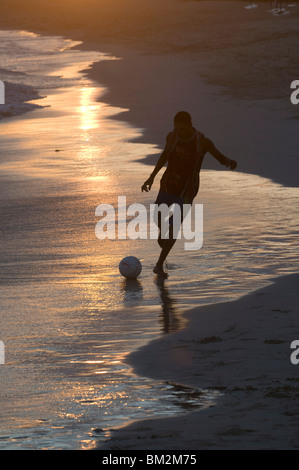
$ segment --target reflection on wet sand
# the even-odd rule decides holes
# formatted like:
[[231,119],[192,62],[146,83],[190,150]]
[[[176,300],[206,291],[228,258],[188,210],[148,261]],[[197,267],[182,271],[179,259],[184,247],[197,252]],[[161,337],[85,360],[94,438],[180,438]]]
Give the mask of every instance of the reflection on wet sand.
[[[154,280],[159,295],[161,311],[158,315],[159,323],[161,326],[161,333],[165,334],[168,333],[173,333],[183,327],[184,321],[181,316],[181,310],[177,307],[178,301],[170,294],[170,290],[164,279],[156,276]],[[123,303],[124,307],[132,307],[140,304],[143,299],[143,289],[142,282],[138,279],[125,279],[121,281],[120,289],[123,294]]]
[[125,307],[135,305],[137,301],[138,302],[142,300],[143,294],[143,290],[142,283],[137,279],[123,279],[121,285],[121,289],[124,293],[123,303]]
[[[140,187],[147,171],[135,158],[158,151],[155,146],[133,142],[142,132],[112,118],[119,110],[96,102],[97,88],[87,89],[81,85],[48,92],[46,98],[38,102],[49,107],[29,113],[22,119],[12,119],[2,123],[1,145],[2,155],[0,166],[2,190],[0,207],[2,223],[1,230],[1,334],[10,341],[8,350],[3,391],[7,398],[2,404],[2,428],[8,437],[0,443],[7,448],[45,447],[76,447],[79,441],[90,442],[89,430],[97,421],[100,427],[110,428],[135,418],[151,415],[174,414],[173,394],[167,411],[161,396],[161,384],[128,373],[124,360],[126,355],[161,334],[173,333],[183,326],[182,311],[191,306],[232,299],[257,287],[275,275],[298,270],[298,230],[295,222],[298,218],[298,188],[285,188],[263,178],[237,173],[203,171],[203,185],[197,201],[204,204],[204,242],[202,250],[186,253],[179,240],[171,255],[176,264],[171,264],[168,280],[155,279],[152,268],[158,252],[156,241],[148,240],[98,241],[95,236],[95,209],[100,202],[115,204],[119,195],[126,195],[128,204],[137,200],[148,206],[155,198],[157,186],[148,194],[141,194]],[[119,262],[127,253],[144,259],[142,274],[135,282],[121,280],[118,269]]]
[[182,328],[184,323],[179,310],[176,305],[179,302],[173,298],[165,281],[162,277],[156,277],[155,282],[160,295],[161,302],[162,312],[159,317],[162,325],[162,333],[172,333]]

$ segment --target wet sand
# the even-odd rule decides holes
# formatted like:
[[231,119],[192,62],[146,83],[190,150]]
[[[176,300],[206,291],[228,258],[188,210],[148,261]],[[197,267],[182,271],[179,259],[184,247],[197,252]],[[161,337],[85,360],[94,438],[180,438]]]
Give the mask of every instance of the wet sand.
[[[259,3],[257,8],[250,10],[244,8],[249,2],[158,0],[141,2],[137,0],[87,1],[83,3],[79,0],[72,2],[72,10],[70,15],[68,2],[44,2],[42,6],[37,0],[30,0],[25,4],[20,0],[4,0],[0,6],[0,27],[25,29],[48,34],[59,34],[84,43],[78,47],[93,50],[99,50],[116,56],[122,60],[95,63],[88,74],[109,89],[104,99],[107,103],[127,109],[121,118],[144,130],[143,140],[163,148],[166,134],[171,126],[174,112],[182,108],[191,111],[195,125],[211,138],[227,154],[238,160],[240,170],[270,178],[287,186],[297,186],[298,108],[290,103],[291,82],[297,78],[296,59],[299,6],[288,8],[289,14],[276,16],[269,12],[270,2]],[[151,164],[156,161],[156,156],[142,160]],[[216,169],[215,165],[209,162],[206,167]],[[247,141],[251,132],[250,147]]]
[[[125,15],[121,13],[125,3],[120,0],[112,0],[108,5],[101,2],[74,2],[72,20],[67,17],[65,5],[45,5],[37,9],[38,1],[26,2],[27,14],[22,14],[22,3],[17,0],[1,3],[0,14],[5,9],[0,25],[62,35],[84,41],[83,47],[111,53],[123,60],[95,64],[89,72],[90,76],[110,88],[104,99],[110,103],[130,110],[120,117],[145,130],[142,139],[162,147],[174,112],[180,107],[189,108],[196,124],[229,156],[239,161],[238,171],[264,176],[286,186],[297,187],[298,110],[290,102],[290,82],[297,78],[294,59],[297,45],[298,6],[289,15],[274,17],[268,12],[269,4],[263,4],[253,11],[245,11],[243,2],[182,2],[173,0],[144,2],[133,0],[126,1]],[[101,449],[284,449],[297,447],[296,401],[298,397],[298,367],[290,362],[290,343],[299,337],[296,319],[298,311],[297,275],[280,277],[274,284],[232,302],[200,307],[188,312],[189,326],[181,332],[163,337],[129,356],[128,362],[138,374],[175,382],[198,389],[207,388],[220,390],[224,394],[214,406],[176,418],[138,422],[126,428],[118,430]],[[207,168],[214,168],[209,159]],[[143,161],[153,163],[152,158]]]
[[272,284],[249,294],[235,301],[195,308],[185,313],[189,323],[185,330],[154,341],[128,357],[128,363],[134,366],[136,373],[157,379],[171,381],[190,387],[189,391],[215,389],[222,393],[216,404],[186,415],[165,420],[156,419],[139,422],[115,432],[111,440],[102,449],[164,449],[168,450],[185,449],[298,449],[297,434],[298,430],[297,411],[299,366],[291,362],[290,357],[294,349],[290,348],[292,341],[298,338],[298,308],[299,300],[298,287],[299,274],[276,278]]

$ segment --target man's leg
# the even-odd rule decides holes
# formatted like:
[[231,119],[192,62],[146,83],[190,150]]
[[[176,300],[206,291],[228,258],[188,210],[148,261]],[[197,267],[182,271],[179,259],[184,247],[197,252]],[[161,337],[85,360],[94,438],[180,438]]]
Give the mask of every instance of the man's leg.
[[162,239],[161,232],[162,231],[161,228],[161,214],[162,213],[158,212],[158,221],[159,235],[157,241],[160,247],[163,248],[165,240],[166,239]]
[[174,246],[176,239],[171,239],[167,240],[164,240],[163,248],[162,249],[158,260],[156,266],[158,268],[163,268],[163,264],[172,248]]
[[[158,241],[159,245],[160,245],[162,249],[156,265],[153,271],[157,274],[166,277],[168,276],[163,269],[163,264],[166,259],[166,258],[174,245],[176,240],[177,239],[173,237],[173,228],[171,224],[169,227],[169,239],[161,239],[161,229]],[[159,243],[159,239],[160,239],[160,243]]]
[[[163,268],[163,264],[165,260],[175,243],[177,235],[173,233],[174,227],[173,228],[174,220],[174,215],[171,216],[168,221],[169,233],[169,239],[162,238],[162,215],[160,210],[157,215],[158,217],[158,221],[159,235],[157,240],[159,245],[161,248],[161,252],[156,265],[153,271],[158,274],[164,277],[168,277],[167,273],[164,272]],[[184,217],[182,205],[180,204],[181,209],[180,214],[180,222],[182,223]],[[160,202],[157,197],[156,204]],[[170,204],[168,200],[169,206]],[[176,229],[177,231],[177,226]]]

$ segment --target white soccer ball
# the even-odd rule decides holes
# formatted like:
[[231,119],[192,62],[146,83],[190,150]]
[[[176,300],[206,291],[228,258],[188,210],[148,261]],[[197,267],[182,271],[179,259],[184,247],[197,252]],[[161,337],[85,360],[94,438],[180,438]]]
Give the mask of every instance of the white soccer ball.
[[139,259],[133,256],[130,256],[123,258],[119,264],[119,270],[122,276],[123,276],[128,279],[136,279],[139,275],[141,273],[142,267],[141,263]]

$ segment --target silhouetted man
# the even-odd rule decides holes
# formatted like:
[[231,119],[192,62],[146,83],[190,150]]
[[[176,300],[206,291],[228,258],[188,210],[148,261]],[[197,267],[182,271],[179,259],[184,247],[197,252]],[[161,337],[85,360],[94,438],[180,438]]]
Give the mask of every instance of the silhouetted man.
[[[179,204],[182,213],[183,204],[192,204],[193,200],[197,194],[199,187],[199,175],[204,156],[208,152],[221,163],[232,170],[236,168],[237,162],[226,157],[216,148],[211,140],[207,138],[193,127],[190,114],[184,111],[176,113],[174,120],[174,130],[167,135],[166,146],[149,178],[145,181],[141,188],[142,191],[149,191],[154,181],[155,177],[162,167],[168,162],[167,168],[164,172],[160,182],[160,188],[155,203],[159,205],[165,202],[169,207],[174,203]],[[161,248],[161,252],[153,271],[160,276],[167,277],[167,273],[163,270],[163,264],[166,258],[174,244],[176,239],[173,235],[172,222],[170,218],[169,231],[169,239],[161,239],[161,214],[159,214],[158,225],[160,232],[158,242]]]

